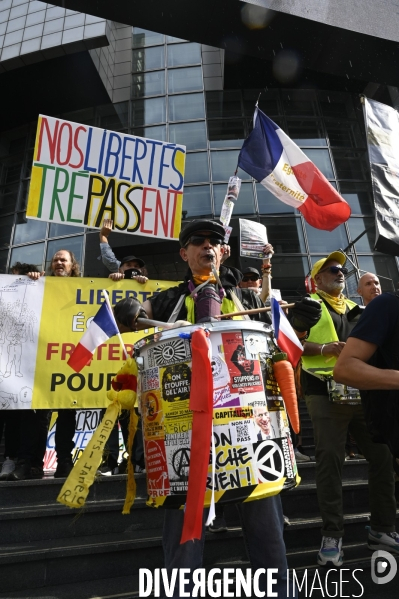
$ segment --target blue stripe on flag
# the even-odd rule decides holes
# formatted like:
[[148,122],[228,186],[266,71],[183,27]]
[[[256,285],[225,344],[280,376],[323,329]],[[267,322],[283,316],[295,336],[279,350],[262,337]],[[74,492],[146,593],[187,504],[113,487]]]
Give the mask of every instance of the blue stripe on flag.
[[275,298],[271,298],[271,302],[272,314],[271,313],[275,337],[277,339],[279,334],[280,322],[280,306],[278,302]]
[[238,166],[258,181],[262,181],[266,177],[274,170],[283,152],[283,147],[279,138],[275,132],[279,128],[277,124],[267,117],[262,111],[258,110],[254,128],[244,143],[240,152],[238,160]]
[[94,322],[110,337],[118,334],[118,330],[114,319],[112,314],[111,314],[107,304],[104,302],[97,313],[93,319]]

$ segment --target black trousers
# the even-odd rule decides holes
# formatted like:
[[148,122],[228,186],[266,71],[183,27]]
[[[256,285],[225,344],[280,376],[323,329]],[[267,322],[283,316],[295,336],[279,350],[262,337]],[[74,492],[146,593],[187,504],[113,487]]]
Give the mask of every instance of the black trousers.
[[76,410],[70,409],[59,409],[56,423],[55,440],[55,449],[57,456],[57,461],[72,460],[71,452],[75,446],[74,439],[76,422]]

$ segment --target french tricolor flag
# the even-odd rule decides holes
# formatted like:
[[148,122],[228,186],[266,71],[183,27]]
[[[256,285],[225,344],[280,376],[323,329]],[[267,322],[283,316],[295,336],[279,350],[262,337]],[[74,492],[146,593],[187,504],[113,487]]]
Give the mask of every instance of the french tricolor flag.
[[120,334],[111,308],[105,301],[91,322],[83,336],[68,360],[68,365],[78,373],[91,361],[96,348],[105,342],[111,337]]
[[303,352],[303,348],[281,307],[277,300],[272,297],[271,300],[271,311],[272,325],[274,329],[275,338],[280,349],[286,353],[291,364],[295,368],[301,357]]
[[238,166],[259,182],[283,202],[290,205],[299,210],[310,225],[318,229],[331,231],[341,224],[348,220],[351,213],[350,207],[320,171],[291,139],[283,132],[281,128],[256,107],[254,115],[254,128],[244,143],[239,155]]

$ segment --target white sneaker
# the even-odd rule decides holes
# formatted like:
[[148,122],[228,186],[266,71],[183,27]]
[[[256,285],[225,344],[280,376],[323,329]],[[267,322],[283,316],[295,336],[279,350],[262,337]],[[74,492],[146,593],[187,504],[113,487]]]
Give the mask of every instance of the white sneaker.
[[0,474],[0,479],[3,480],[7,480],[8,476],[15,470],[15,464],[14,460],[13,460],[8,457],[7,456],[2,466],[2,468]]
[[377,532],[373,530],[369,526],[365,526],[368,531],[368,548],[374,551],[379,549],[384,550],[391,552],[396,555],[399,555],[399,534],[396,532],[391,532],[387,533],[381,532]]
[[343,560],[344,554],[342,548],[342,538],[336,538],[323,536],[320,550],[317,556],[317,561],[319,565],[324,566],[334,566],[339,567],[343,564]]
[[311,459],[310,457],[302,453],[297,449],[294,450],[295,456],[295,458],[297,462],[307,462],[311,461]]

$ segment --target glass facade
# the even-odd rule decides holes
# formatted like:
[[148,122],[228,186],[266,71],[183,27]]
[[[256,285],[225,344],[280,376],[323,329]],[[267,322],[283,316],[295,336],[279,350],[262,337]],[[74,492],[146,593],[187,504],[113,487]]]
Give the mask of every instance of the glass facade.
[[[252,117],[259,90],[204,91],[201,45],[133,27],[132,36],[132,83],[130,100],[57,116],[75,121],[187,146],[183,218],[219,217],[228,179],[236,169],[239,150],[252,127]],[[330,251],[346,247],[373,222],[373,204],[362,109],[357,96],[346,92],[306,90],[269,89],[261,94],[259,105],[302,149],[350,204],[352,211],[349,221],[332,232],[317,230],[308,225],[298,211],[282,203],[243,171],[237,170],[243,182],[233,217],[232,254],[229,263],[240,268],[258,263],[239,258],[238,235],[238,217],[254,219],[266,225],[269,239],[275,250],[273,261],[273,287],[281,289],[284,299],[293,299],[304,292],[304,279],[314,262]],[[0,135],[0,207],[3,218],[0,227],[0,270],[5,273],[16,260],[36,263],[42,269],[57,248],[72,249],[81,263],[84,275],[106,274],[98,266],[98,232],[71,227],[26,220],[25,211],[36,123]],[[185,268],[178,255],[178,244],[113,233],[110,243],[121,252],[134,246],[134,253],[146,259],[150,276],[177,280],[183,276]],[[381,275],[384,290],[392,290],[399,282],[397,258],[373,252],[374,232],[373,228],[348,251],[354,266]],[[349,291],[354,297],[356,284]]]

